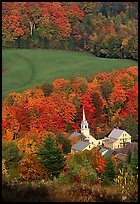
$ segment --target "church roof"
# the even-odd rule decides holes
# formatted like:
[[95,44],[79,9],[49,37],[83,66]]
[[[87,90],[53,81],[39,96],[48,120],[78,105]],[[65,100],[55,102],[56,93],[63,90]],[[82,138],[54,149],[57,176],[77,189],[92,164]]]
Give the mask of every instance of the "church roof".
[[68,137],[71,138],[77,137],[81,135],[81,133],[75,132]]
[[87,147],[90,143],[86,141],[79,141],[71,147],[71,149],[76,150],[82,151],[85,147]]
[[108,137],[110,138],[117,139],[119,138],[124,131],[125,130],[122,130],[114,128],[111,133],[110,133]]

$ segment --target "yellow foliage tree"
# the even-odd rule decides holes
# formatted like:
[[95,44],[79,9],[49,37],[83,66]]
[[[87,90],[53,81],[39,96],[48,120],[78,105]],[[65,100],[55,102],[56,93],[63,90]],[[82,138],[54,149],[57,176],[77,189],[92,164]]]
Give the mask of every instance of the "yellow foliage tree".
[[128,44],[128,40],[127,39],[123,39],[122,44],[123,47],[127,45]]
[[2,183],[3,185],[7,183],[8,175],[9,177],[8,172],[6,168],[5,161],[6,160],[2,159]]
[[48,179],[48,175],[47,170],[43,167],[42,166],[36,154],[32,155],[28,154],[26,154],[22,160],[19,168],[20,179],[25,181],[42,180],[42,179],[46,180]]

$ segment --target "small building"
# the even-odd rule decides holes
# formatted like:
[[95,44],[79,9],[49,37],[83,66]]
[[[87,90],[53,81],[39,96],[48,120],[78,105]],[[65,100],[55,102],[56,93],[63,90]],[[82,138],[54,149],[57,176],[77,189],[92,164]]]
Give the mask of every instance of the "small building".
[[115,155],[115,159],[116,158],[122,161],[126,162],[127,156],[127,155],[122,153],[118,153]]
[[116,150],[116,153],[115,158],[119,159],[123,161],[126,161],[128,152],[130,151],[132,153],[137,147],[138,149],[138,143],[136,142],[131,142],[133,143],[128,143],[122,148]]
[[78,151],[91,150],[94,146],[95,145],[91,144],[87,141],[79,141],[71,147],[71,153],[78,152]]
[[114,155],[114,150],[110,150],[110,149],[106,152],[105,153],[103,156],[103,157],[108,158],[113,155]]
[[126,143],[126,145],[124,147],[117,150],[115,151],[118,153],[126,154],[127,156],[128,152],[129,151],[133,152],[137,147],[138,149],[138,143],[134,142],[130,143]]
[[109,134],[108,138],[104,138],[102,141],[102,142],[104,146],[105,147],[111,149],[117,149],[121,148],[127,144],[127,143],[131,143],[131,136],[124,130],[122,130],[114,128],[110,134]]
[[109,150],[106,148],[102,148],[99,150],[99,154],[100,152],[102,156]]

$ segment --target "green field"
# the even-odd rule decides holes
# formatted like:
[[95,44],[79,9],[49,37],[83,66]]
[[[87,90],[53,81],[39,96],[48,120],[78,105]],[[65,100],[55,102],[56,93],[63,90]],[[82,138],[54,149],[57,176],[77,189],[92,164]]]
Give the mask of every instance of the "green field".
[[52,82],[57,78],[62,78],[67,79],[74,76],[88,77],[102,71],[105,72],[110,71],[114,69],[126,68],[132,66],[138,65],[137,61],[128,60],[99,58],[87,53],[70,51],[52,50],[43,50],[35,49],[37,50],[21,49],[3,49],[2,52],[2,97],[4,98],[9,93],[14,91],[18,92],[22,92],[28,88],[32,88],[37,85],[40,85],[47,81]]

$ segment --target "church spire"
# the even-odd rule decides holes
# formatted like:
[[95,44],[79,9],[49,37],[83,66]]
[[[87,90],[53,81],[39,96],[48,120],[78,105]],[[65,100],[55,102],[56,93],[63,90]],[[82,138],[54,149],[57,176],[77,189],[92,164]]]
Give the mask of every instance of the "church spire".
[[88,122],[86,120],[84,108],[83,106],[83,119],[81,123],[81,133],[87,137],[90,135],[88,126]]
[[83,121],[86,121],[84,108],[83,106]]

